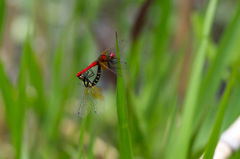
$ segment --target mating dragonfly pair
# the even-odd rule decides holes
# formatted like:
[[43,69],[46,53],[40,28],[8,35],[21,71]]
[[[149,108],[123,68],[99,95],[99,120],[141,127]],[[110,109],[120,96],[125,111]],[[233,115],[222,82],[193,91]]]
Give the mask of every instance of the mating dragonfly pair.
[[[81,80],[82,80],[85,87],[81,101],[80,106],[78,113],[79,116],[83,118],[87,116],[88,115],[90,111],[92,106],[94,107],[94,110],[96,114],[101,114],[103,113],[105,108],[104,97],[102,93],[102,89],[96,86],[96,85],[100,79],[101,73],[101,69],[108,70],[118,75],[116,71],[117,67],[117,63],[121,61],[116,57],[115,53],[116,51],[115,47],[110,49],[107,49],[101,53],[101,54],[96,61],[95,61],[86,68],[78,73],[77,72],[77,77]],[[95,74],[92,69],[92,67],[98,66],[97,73],[95,77],[92,82],[91,82],[90,78],[94,76]]]

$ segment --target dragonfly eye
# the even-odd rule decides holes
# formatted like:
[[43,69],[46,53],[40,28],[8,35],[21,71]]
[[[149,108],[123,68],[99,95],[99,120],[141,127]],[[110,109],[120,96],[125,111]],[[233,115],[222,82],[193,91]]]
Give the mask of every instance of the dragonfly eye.
[[112,52],[110,55],[111,58],[116,58],[114,54]]

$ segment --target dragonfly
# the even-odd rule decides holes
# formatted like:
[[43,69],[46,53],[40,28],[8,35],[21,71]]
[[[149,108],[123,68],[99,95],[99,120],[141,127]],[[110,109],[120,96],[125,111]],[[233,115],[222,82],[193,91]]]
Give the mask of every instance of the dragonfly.
[[120,59],[118,59],[114,53],[116,53],[116,48],[114,47],[112,48],[110,48],[103,51],[100,55],[97,60],[93,62],[86,68],[79,72],[78,72],[76,76],[78,77],[85,72],[93,67],[98,66],[96,65],[102,66],[100,67],[104,70],[108,70],[112,72],[117,75],[119,75],[116,70],[117,69],[117,65],[120,61],[121,64],[126,64],[126,62],[121,62]]
[[92,82],[91,83],[90,78],[94,76],[95,74],[91,68],[84,72],[80,75],[77,77],[81,80],[82,80],[85,87],[83,94],[78,112],[78,115],[83,118],[84,118],[88,115],[93,105],[95,113],[101,115],[103,112],[104,114],[105,106],[105,102],[104,97],[102,93],[102,89],[95,85],[98,83],[101,75],[101,67],[99,64],[96,76]]

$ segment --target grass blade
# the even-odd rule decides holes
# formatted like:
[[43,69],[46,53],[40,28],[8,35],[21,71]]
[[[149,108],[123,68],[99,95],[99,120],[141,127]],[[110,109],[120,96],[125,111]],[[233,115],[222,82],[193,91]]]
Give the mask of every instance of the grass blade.
[[230,94],[232,86],[235,80],[236,75],[239,74],[239,69],[240,57],[239,59],[236,63],[236,64],[233,69],[230,79],[228,82],[227,86],[222,99],[221,102],[221,103],[217,116],[212,132],[210,138],[208,142],[204,156],[204,159],[211,158],[212,158],[219,138],[221,127],[226,110],[228,103],[228,101]]
[[[222,38],[221,39],[220,45],[219,45],[215,60],[214,60],[212,65],[209,70],[205,79],[201,87],[199,101],[201,101],[201,105],[205,105],[205,104],[216,92],[219,86],[222,79],[221,76],[223,72],[228,65],[232,58],[236,52],[237,48],[235,47],[239,45],[240,35],[240,7],[238,7],[238,9],[233,19],[227,28]],[[201,109],[200,105],[198,109]]]
[[[16,119],[15,122],[15,128],[17,141],[16,150],[16,158],[21,158],[22,154],[22,149],[23,143],[21,142],[25,139],[23,137],[24,126],[24,122],[25,110],[27,105],[26,94],[26,80],[27,62],[27,53],[26,53],[28,50],[27,41],[25,43],[25,47],[22,54],[21,61],[20,73],[18,79],[18,101],[16,105],[15,112]],[[29,39],[25,39],[27,40]]]
[[40,69],[39,62],[38,64],[37,58],[31,46],[31,40],[32,40],[31,36],[28,36],[26,40],[25,47],[26,58],[29,76],[30,81],[34,88],[36,89],[38,97],[34,104],[35,107],[34,107],[41,117],[42,114],[44,114],[46,107],[45,108],[45,103],[43,87],[43,77],[42,73]]
[[21,63],[19,79],[18,88],[18,100],[16,103],[15,96],[16,95],[14,92],[13,86],[10,84],[9,79],[6,75],[4,71],[4,68],[0,60],[0,83],[1,93],[4,101],[6,113],[6,117],[8,122],[13,141],[14,149],[15,147],[16,154],[15,158],[20,158],[21,156],[22,141],[24,114],[25,110],[26,98],[25,93],[26,87],[25,83],[26,79],[25,80],[26,66],[27,62],[26,61],[26,50],[24,50]]
[[[12,134],[12,136],[14,136],[14,119],[12,117],[13,111],[14,113],[15,103],[15,93],[13,87],[9,81],[9,79],[6,74],[4,70],[4,67],[1,60],[0,61],[0,84],[1,94],[4,104],[5,108],[6,118],[10,131]],[[15,141],[13,137],[13,142]]]
[[[119,143],[120,153],[120,157],[126,159],[131,159],[133,155],[132,154],[132,148],[131,144],[129,131],[128,120],[127,106],[125,92],[124,87],[122,74],[121,65],[122,64],[118,63],[118,74],[120,75],[122,75],[117,77],[117,112],[118,118],[119,136]],[[117,57],[120,58],[118,45],[117,32],[116,35],[116,43],[117,53]]]
[[194,113],[197,103],[198,92],[200,87],[201,79],[201,73],[203,68],[204,60],[206,52],[210,30],[212,24],[215,11],[216,10],[217,0],[211,0],[209,3],[204,23],[203,34],[202,33],[203,36],[198,50],[195,58],[193,64],[190,76],[189,83],[186,96],[184,103],[182,122],[182,124],[177,140],[173,146],[173,150],[169,158],[187,158],[188,151],[190,143],[191,136],[194,117]]

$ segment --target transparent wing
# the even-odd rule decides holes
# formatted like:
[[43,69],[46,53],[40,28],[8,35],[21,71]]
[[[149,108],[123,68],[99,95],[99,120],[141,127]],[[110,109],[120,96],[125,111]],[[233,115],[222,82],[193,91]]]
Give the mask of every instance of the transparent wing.
[[122,62],[119,58],[116,58],[109,60],[108,65],[108,67],[112,69],[112,70],[116,70],[119,69],[118,64],[119,62],[120,64],[122,69],[129,69],[130,67],[127,62],[123,61]]
[[89,88],[85,88],[83,93],[82,98],[80,102],[80,106],[78,111],[78,115],[83,118],[85,118],[89,113],[90,112],[92,103],[91,103],[89,91],[91,90]]
[[[116,47],[111,47],[113,48],[109,48],[105,50],[101,53],[101,55],[105,55],[107,57],[107,61],[100,61],[102,60],[98,58],[98,62],[102,69],[104,70],[108,70],[116,74],[117,75],[122,76],[117,73],[118,66],[117,68],[117,64],[120,63],[122,63],[120,64],[124,67],[122,68],[128,68],[124,65],[127,65],[127,63],[122,61],[118,58],[116,56]],[[124,45],[125,47],[126,41],[120,41],[120,45],[119,48],[121,51]],[[113,53],[115,56],[115,58],[110,58],[110,54]]]
[[[100,54],[103,55],[107,55],[107,56],[111,54],[109,53],[113,53],[116,54],[116,47],[114,46],[115,47],[111,47],[105,50]],[[126,40],[122,40],[118,41],[118,44],[120,52],[125,48],[127,44],[128,44]]]
[[99,62],[99,64],[103,70],[108,70],[114,73],[115,74],[121,76],[117,73],[117,69],[114,68],[114,69],[109,68],[106,63],[106,62],[97,61]]
[[93,98],[93,104],[95,113],[99,115],[103,114],[105,110],[105,101],[104,97],[102,93],[102,89],[98,88],[100,87],[93,86],[91,90],[91,94]]

